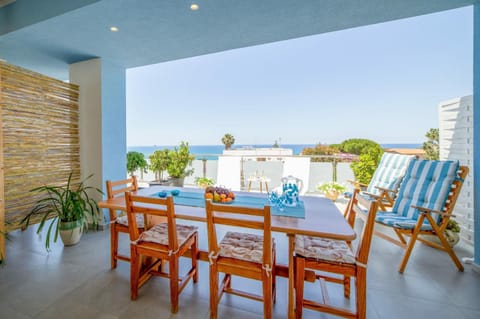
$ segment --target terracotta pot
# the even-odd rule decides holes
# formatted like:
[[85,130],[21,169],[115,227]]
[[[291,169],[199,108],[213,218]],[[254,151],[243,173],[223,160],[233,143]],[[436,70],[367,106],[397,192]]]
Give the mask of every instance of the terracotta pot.
[[325,197],[329,198],[330,199],[335,202],[337,199],[339,195],[338,191],[334,190],[330,190],[325,193]]

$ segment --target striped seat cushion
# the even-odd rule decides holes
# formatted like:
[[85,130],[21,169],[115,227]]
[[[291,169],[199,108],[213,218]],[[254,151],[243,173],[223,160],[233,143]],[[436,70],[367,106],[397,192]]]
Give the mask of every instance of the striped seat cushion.
[[263,236],[259,235],[245,233],[235,232],[228,232],[224,237],[219,244],[220,256],[234,258],[251,262],[259,263],[263,263]]
[[396,190],[399,186],[410,162],[416,156],[412,155],[406,155],[390,153],[384,153],[376,170],[368,186],[366,191],[376,195],[380,195],[381,191],[376,188],[381,186],[382,188]]
[[[412,229],[415,227],[417,220],[401,216],[394,213],[384,212],[377,212],[376,221],[386,225],[398,228],[407,229]],[[426,219],[422,224],[421,230],[432,230],[431,226]]]
[[[144,215],[140,214],[136,214],[136,219],[137,227],[140,228],[144,228]],[[126,215],[121,216],[117,217],[116,222],[116,223],[121,224],[125,226],[128,226],[128,216]]]
[[[168,223],[162,223],[156,225],[140,234],[138,242],[151,242],[163,245],[168,246]],[[194,226],[177,224],[176,224],[178,247],[182,246],[194,233],[196,233],[198,228]]]
[[347,244],[343,241],[300,235],[295,236],[295,254],[298,255],[309,258],[314,258],[319,260],[323,260],[353,264],[356,262],[355,255]]
[[[412,205],[423,207],[439,211],[443,210],[453,182],[457,176],[459,165],[458,161],[442,161],[420,160],[412,160],[409,165],[405,176],[402,183],[392,210],[390,214],[386,213],[378,213],[375,221],[391,226],[403,228],[412,228],[419,215],[418,209],[412,208]],[[438,214],[431,215],[438,224],[440,217]]]

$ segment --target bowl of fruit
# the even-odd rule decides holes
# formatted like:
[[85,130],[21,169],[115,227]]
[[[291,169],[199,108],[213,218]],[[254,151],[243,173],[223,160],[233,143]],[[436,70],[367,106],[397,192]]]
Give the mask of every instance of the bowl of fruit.
[[204,195],[205,199],[210,199],[214,202],[219,203],[223,203],[228,204],[233,202],[235,198],[235,194],[230,190],[226,188],[222,187],[218,187],[210,186],[205,189],[205,191]]

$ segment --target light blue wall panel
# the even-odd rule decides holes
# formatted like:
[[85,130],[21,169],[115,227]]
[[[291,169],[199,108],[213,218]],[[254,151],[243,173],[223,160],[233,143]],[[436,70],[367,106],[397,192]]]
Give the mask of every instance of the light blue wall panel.
[[474,68],[473,73],[474,83],[473,87],[474,93],[473,127],[474,148],[473,151],[474,188],[473,186],[474,196],[474,261],[476,265],[480,265],[480,4],[474,4]]
[[115,65],[102,59],[102,78],[101,82],[102,102],[102,158],[103,186],[105,191],[105,180],[118,180],[125,179],[127,175],[126,170],[126,73],[125,68]]

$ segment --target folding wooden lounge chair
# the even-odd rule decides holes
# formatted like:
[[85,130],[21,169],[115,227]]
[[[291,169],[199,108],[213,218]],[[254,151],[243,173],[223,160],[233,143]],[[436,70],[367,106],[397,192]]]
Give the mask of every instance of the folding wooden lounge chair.
[[392,207],[400,184],[404,176],[409,163],[416,156],[412,155],[405,155],[385,152],[382,157],[378,166],[369,184],[368,185],[355,181],[350,181],[354,186],[354,188],[363,190],[366,188],[362,193],[366,195],[374,195],[373,198],[377,199],[379,210],[386,211],[388,207]]
[[[409,258],[417,239],[430,246],[447,252],[457,267],[459,271],[463,271],[463,267],[446,238],[444,232],[448,224],[449,218],[454,217],[452,213],[464,180],[468,173],[468,167],[460,166],[457,161],[445,161],[411,160],[391,212],[377,212],[376,222],[392,228],[399,239],[388,236],[385,232],[376,231],[375,235],[387,240],[405,249],[405,253],[398,269],[400,273],[404,272]],[[418,235],[433,235],[437,236],[441,244],[433,242],[424,237]],[[411,240],[407,242],[405,236],[409,236]]]

